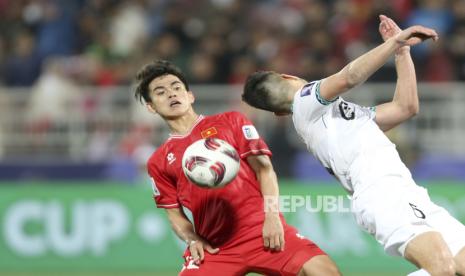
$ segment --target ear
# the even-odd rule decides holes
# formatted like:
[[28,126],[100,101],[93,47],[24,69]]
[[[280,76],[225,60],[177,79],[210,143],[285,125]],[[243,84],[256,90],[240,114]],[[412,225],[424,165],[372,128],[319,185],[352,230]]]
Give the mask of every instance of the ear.
[[297,77],[292,75],[284,74],[280,74],[282,78],[286,79],[295,80],[300,79]]
[[153,104],[154,103],[146,103],[146,108],[147,106],[148,111],[154,114],[158,114]]

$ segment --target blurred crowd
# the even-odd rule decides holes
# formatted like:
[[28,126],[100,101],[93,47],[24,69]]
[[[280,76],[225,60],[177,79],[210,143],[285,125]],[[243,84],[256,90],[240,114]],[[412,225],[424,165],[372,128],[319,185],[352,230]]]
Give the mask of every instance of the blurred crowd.
[[[437,43],[430,43],[417,47],[413,51],[420,81],[437,81],[465,80],[465,0],[249,0],[245,1],[237,0],[0,0],[0,83],[4,86],[30,86],[36,83],[42,75],[57,74],[71,78],[77,84],[105,86],[130,84],[139,66],[154,59],[167,59],[173,61],[186,71],[192,83],[242,83],[247,74],[258,69],[270,69],[298,75],[308,79],[316,79],[335,72],[348,62],[381,42],[378,32],[378,14],[385,14],[393,18],[402,27],[420,24],[436,29],[442,39]],[[371,81],[395,81],[395,72],[392,65],[387,65]]]
[[[44,157],[48,153],[58,156],[99,161],[118,156],[114,171],[119,172],[127,163],[117,163],[127,157],[143,165],[162,135],[158,130],[163,123],[129,98],[127,86],[132,84],[135,74],[141,66],[155,59],[171,60],[183,69],[192,84],[242,84],[249,73],[262,69],[273,70],[297,75],[310,80],[318,79],[339,71],[345,64],[382,42],[378,32],[379,14],[384,14],[394,19],[402,28],[419,24],[436,29],[440,35],[440,41],[425,43],[412,49],[419,80],[428,82],[465,81],[465,0],[174,0],[0,0],[0,88],[7,87],[9,91],[27,91],[18,104],[13,103],[13,93],[0,93],[0,159],[23,156],[27,159]],[[293,175],[293,160],[299,163],[300,149],[293,147],[292,138],[283,139],[282,131],[289,123],[283,119],[267,135],[280,175]],[[390,62],[376,73],[369,81],[392,82],[396,79],[395,65]],[[127,97],[120,97],[108,91],[118,91]]]

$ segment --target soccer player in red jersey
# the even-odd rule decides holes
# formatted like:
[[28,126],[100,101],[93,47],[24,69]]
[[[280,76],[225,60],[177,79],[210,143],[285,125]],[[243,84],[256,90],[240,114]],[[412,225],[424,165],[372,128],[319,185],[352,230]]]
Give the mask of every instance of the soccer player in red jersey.
[[[287,224],[278,209],[278,199],[279,193],[276,176],[270,160],[271,153],[264,141],[260,138],[252,123],[243,115],[237,112],[230,112],[209,116],[198,115],[193,109],[194,95],[189,89],[186,79],[180,70],[168,61],[156,61],[143,67],[137,75],[136,97],[145,103],[149,111],[162,117],[170,128],[171,134],[168,140],[158,148],[148,161],[148,171],[153,181],[154,198],[158,208],[164,208],[175,232],[187,245],[185,256],[186,261],[179,275],[244,275],[251,271],[268,275],[340,275],[335,263],[313,242],[299,235],[295,229]],[[206,137],[215,137],[226,141],[236,148],[242,160],[237,177],[225,187],[218,189],[205,189],[192,184],[185,176],[181,167],[181,162],[184,151],[193,142]]]

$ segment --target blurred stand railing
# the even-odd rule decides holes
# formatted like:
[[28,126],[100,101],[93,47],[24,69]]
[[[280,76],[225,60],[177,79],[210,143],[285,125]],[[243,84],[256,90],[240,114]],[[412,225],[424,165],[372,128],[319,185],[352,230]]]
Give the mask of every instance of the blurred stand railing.
[[[134,99],[132,87],[77,87],[70,82],[52,78],[44,85],[39,84],[31,88],[0,88],[0,162],[43,162],[47,161],[72,162],[104,162],[118,158],[129,158],[142,165],[154,148],[166,139],[168,131],[162,120],[147,111],[145,107]],[[430,156],[465,159],[465,83],[445,83],[443,84],[419,84],[421,110],[418,116],[388,133],[391,138],[397,145],[406,163],[412,164],[421,156]],[[238,110],[246,113],[255,124],[274,152],[276,166],[287,175],[293,174],[290,159],[304,150],[303,144],[295,133],[290,118],[283,118],[249,108],[240,101],[241,87],[217,85],[192,86],[196,99],[195,106],[198,113],[210,114],[231,110]],[[395,83],[386,84],[364,84],[343,97],[347,100],[368,106],[391,100],[395,89]]]

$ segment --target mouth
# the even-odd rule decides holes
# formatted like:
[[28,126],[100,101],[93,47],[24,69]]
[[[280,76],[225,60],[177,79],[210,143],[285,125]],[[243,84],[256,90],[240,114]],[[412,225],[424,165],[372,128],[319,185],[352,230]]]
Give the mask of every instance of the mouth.
[[173,107],[181,104],[181,102],[177,101],[173,101],[170,103],[170,107]]

